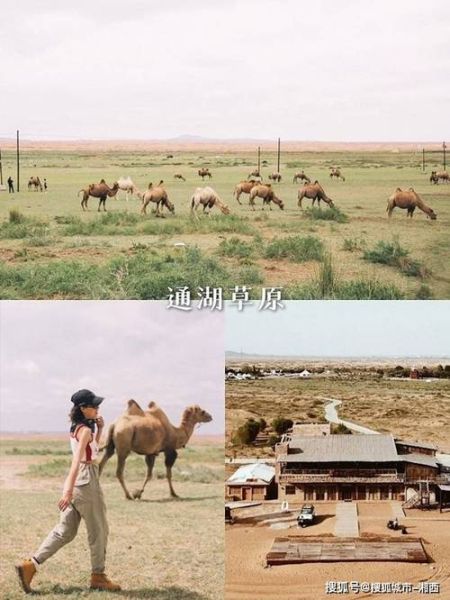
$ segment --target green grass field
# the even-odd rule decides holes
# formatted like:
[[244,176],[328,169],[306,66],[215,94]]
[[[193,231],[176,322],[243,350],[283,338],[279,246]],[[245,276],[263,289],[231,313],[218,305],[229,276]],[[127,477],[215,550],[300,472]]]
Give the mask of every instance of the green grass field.
[[[243,194],[241,207],[232,196],[235,183],[246,178],[254,167],[254,156],[247,152],[215,154],[195,151],[176,154],[169,160],[164,153],[33,150],[22,154],[21,191],[13,195],[0,193],[0,297],[6,299],[22,298],[161,299],[167,297],[169,287],[188,285],[196,296],[197,286],[224,287],[226,297],[230,297],[229,288],[237,284],[252,286],[252,297],[259,298],[261,286],[284,286],[284,298],[393,299],[450,299],[450,185],[431,185],[429,179],[430,170],[441,167],[438,163],[428,163],[426,174],[421,169],[419,154],[404,152],[320,152],[284,153],[281,167],[283,182],[274,185],[286,208],[261,211],[261,199],[253,212]],[[130,176],[141,190],[162,179],[177,213],[158,220],[153,214],[140,217],[140,200],[132,197],[127,208],[124,195],[107,199],[107,215],[97,213],[97,200],[89,198],[89,212],[82,213],[77,191],[104,177],[110,185],[121,176]],[[293,174],[303,168],[312,180],[318,179],[339,209],[333,213],[327,208],[310,210],[310,201],[305,199],[303,212],[297,206],[297,191],[301,184],[292,183]],[[412,186],[439,216],[434,222],[417,209],[412,221],[398,208],[388,220],[385,203],[397,186],[407,189]],[[212,185],[231,209],[229,217],[213,210],[211,218],[190,219],[189,201],[194,188],[201,185]],[[27,180],[32,174],[48,180],[48,193],[27,192]],[[401,260],[372,260],[380,246],[400,248]],[[3,152],[3,178],[15,173],[13,152]],[[338,164],[347,181],[329,180],[329,166]],[[265,180],[275,168],[275,154],[264,154],[270,164],[261,171]],[[203,184],[196,170],[207,165],[214,176]],[[182,173],[188,181],[173,180],[176,172]],[[174,246],[183,241],[186,247]]]
[[[127,502],[114,475],[114,459],[106,468],[102,483],[107,506],[110,531],[107,560],[107,573],[122,585],[122,593],[89,592],[88,585],[90,573],[89,551],[83,523],[77,537],[44,564],[32,583],[37,593],[49,599],[78,598],[148,598],[156,600],[213,600],[222,596],[224,583],[223,472],[223,445],[213,443],[206,445],[192,445],[181,452],[174,473],[174,486],[181,499],[170,500],[167,483],[162,477],[164,467],[162,458],[157,458],[155,478],[148,485],[141,501]],[[2,513],[0,587],[2,600],[16,600],[24,596],[15,576],[14,564],[31,554],[58,520],[57,503],[70,460],[66,442],[26,440],[2,440],[0,448],[2,483],[0,491]],[[132,456],[127,463],[126,480],[132,490],[142,482],[145,473],[143,457]]]

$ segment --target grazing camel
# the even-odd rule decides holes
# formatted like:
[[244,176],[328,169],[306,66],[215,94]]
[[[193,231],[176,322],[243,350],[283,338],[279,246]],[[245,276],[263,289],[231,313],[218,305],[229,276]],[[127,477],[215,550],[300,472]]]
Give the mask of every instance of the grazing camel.
[[258,179],[261,181],[262,181],[262,177],[260,172],[258,169],[254,169],[248,176],[249,181],[250,180],[254,179]]
[[[142,205],[141,214],[147,214],[146,209],[147,205],[151,202],[156,203],[156,217],[163,217],[162,209],[165,205],[173,215],[175,211],[174,205],[170,201],[168,197],[167,193],[163,186],[163,180],[161,180],[157,186],[153,187],[152,183],[149,184],[148,189],[144,193],[139,195],[142,201]],[[161,205],[161,211],[159,210]]]
[[119,191],[124,191],[126,196],[126,203],[128,207],[129,195],[137,195],[139,191],[137,187],[133,182],[129,176],[127,178],[123,177],[118,179]]
[[180,173],[175,173],[174,175],[174,179],[178,179],[184,181],[186,181],[185,177]]
[[[230,214],[230,210],[226,204],[221,199],[215,190],[208,186],[203,188],[197,187],[191,199],[191,215],[194,215],[198,219],[197,209],[201,205],[203,208],[203,213],[208,215],[213,207],[216,206],[220,209],[223,214]],[[208,207],[208,212],[205,211]]]
[[432,171],[430,178],[430,182],[436,184],[438,184],[440,180],[441,180],[446,183],[450,183],[450,177],[448,172],[444,171],[440,172]]
[[278,183],[281,182],[282,177],[280,172],[272,172],[268,177],[271,181],[278,182]]
[[264,210],[264,205],[268,204],[271,211],[272,210],[270,202],[272,202],[278,205],[281,210],[285,209],[283,201],[276,196],[270,184],[265,185],[261,184],[257,184],[251,189],[249,198],[252,209],[255,210],[255,205],[254,200],[257,196],[263,199],[263,203],[262,210]]
[[235,189],[233,194],[240,205],[242,205],[242,204],[239,199],[242,193],[247,194],[249,194],[251,190],[257,183],[254,178],[249,181],[242,181],[236,185]]
[[31,176],[29,179],[28,184],[28,191],[31,191],[31,188],[34,187],[34,191],[43,191],[43,187],[39,177],[35,176]]
[[401,188],[397,188],[395,192],[389,198],[386,210],[390,218],[395,207],[407,209],[407,216],[413,217],[413,213],[417,207],[424,212],[431,220],[436,220],[437,215],[431,208],[427,206],[416,192],[411,188],[407,191],[402,191]]
[[335,177],[338,179],[340,179],[345,182],[345,178],[342,174],[339,168],[335,167],[330,167],[330,173],[329,175],[331,180],[334,176]]
[[[167,416],[154,402],[150,402],[147,410],[143,411],[139,405],[133,400],[129,400],[127,409],[109,428],[106,442],[103,448],[105,452],[99,465],[100,474],[110,457],[117,451],[117,466],[116,475],[125,493],[126,498],[130,500],[134,498],[140,499],[144,491],[145,486],[152,476],[152,472],[156,456],[162,451],[165,456],[166,473],[171,496],[177,497],[172,485],[172,469],[177,457],[177,449],[184,448],[189,440],[197,424],[213,421],[211,415],[197,405],[188,407],[184,410],[180,426],[176,427],[171,424]],[[124,469],[126,459],[131,451],[144,456],[147,466],[147,474],[140,490],[136,490],[132,496],[125,485],[124,476]]]
[[299,181],[297,180],[302,180],[306,182],[306,183],[310,183],[311,181],[309,177],[304,173],[304,170],[300,171],[302,172],[296,172],[293,178],[293,183],[297,183]]
[[212,177],[212,175],[208,168],[202,168],[198,170],[198,174],[204,181],[204,177],[207,176],[210,180]]
[[98,212],[102,204],[105,212],[106,210],[106,197],[114,197],[117,193],[119,189],[119,185],[116,181],[111,188],[107,185],[103,178],[98,184],[91,184],[85,189],[79,190],[78,195],[82,192],[83,193],[83,197],[81,201],[81,205],[83,210],[87,210],[88,206],[88,202],[89,196],[99,198]]
[[299,189],[298,194],[298,206],[302,209],[302,200],[304,197],[312,199],[312,205],[314,206],[316,200],[318,201],[318,205],[320,209],[320,201],[323,200],[330,207],[334,206],[332,199],[328,197],[322,187],[317,180],[313,184],[305,182],[303,187]]

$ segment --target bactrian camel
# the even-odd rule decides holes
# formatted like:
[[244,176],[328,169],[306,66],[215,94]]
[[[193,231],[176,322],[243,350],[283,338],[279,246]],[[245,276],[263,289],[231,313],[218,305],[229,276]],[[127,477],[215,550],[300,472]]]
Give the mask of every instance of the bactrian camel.
[[[99,466],[100,474],[109,458],[117,451],[117,466],[116,475],[125,493],[126,499],[141,498],[146,484],[151,478],[156,456],[162,451],[165,456],[166,473],[171,496],[177,497],[172,485],[172,469],[177,457],[177,450],[186,446],[197,424],[212,421],[211,415],[197,405],[186,408],[183,413],[181,423],[179,427],[172,425],[164,411],[153,402],[149,402],[148,409],[144,411],[134,400],[129,400],[127,410],[109,428],[107,439],[104,447],[105,451]],[[131,451],[144,456],[147,466],[147,473],[141,489],[137,490],[131,495],[126,487],[124,479],[124,469],[126,459]]]
[[83,197],[81,201],[81,205],[83,210],[87,210],[89,196],[99,198],[98,212],[102,204],[105,212],[106,210],[106,198],[115,196],[119,189],[119,185],[116,181],[111,188],[107,185],[103,178],[98,184],[90,184],[87,188],[79,190],[78,194],[83,193]]
[[30,191],[33,187],[36,192],[38,189],[42,192],[43,191],[43,187],[39,177],[37,176],[32,176],[29,178],[28,185],[28,191]]
[[198,219],[197,210],[199,206],[203,206],[203,212],[209,216],[210,211],[214,206],[218,207],[223,214],[230,214],[230,208],[222,201],[220,197],[214,189],[208,186],[203,188],[199,187],[195,189],[194,193],[191,199],[191,215]]
[[257,185],[253,186],[250,192],[249,199],[250,206],[255,210],[255,198],[259,197],[263,199],[263,205],[262,209],[264,209],[264,205],[268,204],[271,211],[271,202],[278,205],[281,210],[285,209],[284,208],[284,204],[282,200],[276,196],[270,184],[265,185],[261,184]]
[[241,194],[249,194],[251,190],[258,183],[254,180],[256,179],[252,179],[248,181],[243,181],[239,182],[236,186],[233,194],[240,205],[242,205],[241,201],[240,203],[240,198]]
[[138,196],[141,198],[142,202],[141,214],[146,214],[146,207],[151,202],[157,205],[155,211],[157,217],[163,217],[162,210],[165,205],[171,214],[175,214],[175,207],[169,200],[167,192],[163,186],[164,183],[162,179],[157,186],[153,186],[153,184],[149,183],[148,188],[143,194],[138,192]]
[[330,207],[334,206],[332,199],[327,196],[324,190],[317,180],[313,184],[305,182],[303,186],[299,189],[298,194],[298,206],[302,209],[302,201],[304,197],[312,199],[312,205],[314,206],[316,200],[318,201],[318,205],[320,209],[320,201],[323,200]]
[[403,209],[407,209],[407,217],[413,217],[413,213],[417,207],[426,214],[432,220],[436,220],[437,216],[433,209],[426,205],[412,187],[407,191],[400,190],[402,188],[397,188],[395,192],[389,197],[386,209],[388,213],[388,217],[391,217],[393,210],[397,207]]

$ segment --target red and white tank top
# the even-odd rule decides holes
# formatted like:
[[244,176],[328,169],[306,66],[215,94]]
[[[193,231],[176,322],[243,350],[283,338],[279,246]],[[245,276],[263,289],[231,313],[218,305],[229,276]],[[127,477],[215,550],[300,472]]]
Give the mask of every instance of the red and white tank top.
[[[81,462],[85,462],[89,463],[95,460],[99,453],[99,448],[95,438],[98,430],[97,425],[95,425],[95,429],[93,434],[91,436],[91,441],[87,444],[84,455],[81,458]],[[70,435],[70,441],[72,452],[74,455],[78,449],[79,445],[79,437],[81,430],[85,425],[79,424],[75,429]]]

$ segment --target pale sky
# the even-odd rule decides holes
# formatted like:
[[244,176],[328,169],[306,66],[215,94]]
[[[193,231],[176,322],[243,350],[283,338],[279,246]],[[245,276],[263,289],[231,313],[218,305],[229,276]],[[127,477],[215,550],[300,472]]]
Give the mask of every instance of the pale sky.
[[450,2],[446,0],[378,0],[372,3],[355,0],[227,0],[79,0],[67,3],[57,0],[2,0],[0,27],[1,76],[0,81],[0,137],[13,137],[19,128],[23,138],[154,139],[190,134],[213,138],[257,138],[293,140],[354,141],[441,141],[450,139]]
[[87,388],[104,397],[101,412],[108,424],[125,411],[127,400],[133,398],[144,408],[153,399],[167,412],[174,424],[178,425],[185,406],[198,404],[213,416],[213,422],[200,425],[198,432],[204,435],[222,433],[224,429],[224,316],[222,312],[202,310],[186,313],[166,308],[167,302],[106,301],[100,302],[76,301],[26,301],[14,302],[2,301],[0,308],[0,429],[4,431],[65,431],[68,427],[67,416],[71,408],[70,397],[78,389]]
[[284,310],[272,311],[259,311],[257,302],[240,312],[234,307],[226,312],[225,348],[229,351],[274,355],[354,357],[376,356],[383,357],[450,357],[450,301],[287,301]]

